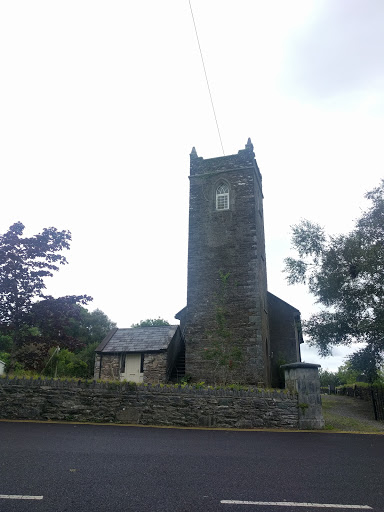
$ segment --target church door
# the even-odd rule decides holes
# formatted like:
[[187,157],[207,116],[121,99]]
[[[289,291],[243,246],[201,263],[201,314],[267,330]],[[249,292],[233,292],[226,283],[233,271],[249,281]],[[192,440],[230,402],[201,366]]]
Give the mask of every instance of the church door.
[[121,380],[126,380],[132,382],[140,383],[143,382],[142,354],[126,354],[125,359],[125,366],[124,370],[121,374]]

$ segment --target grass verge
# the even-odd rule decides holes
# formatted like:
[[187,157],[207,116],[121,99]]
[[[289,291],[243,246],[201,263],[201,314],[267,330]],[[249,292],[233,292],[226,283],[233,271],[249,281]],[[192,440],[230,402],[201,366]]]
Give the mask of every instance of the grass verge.
[[371,405],[358,398],[355,399],[350,397],[330,395],[322,395],[322,402],[323,414],[325,422],[325,430],[332,430],[355,431],[366,432],[384,432],[384,423],[372,419]]

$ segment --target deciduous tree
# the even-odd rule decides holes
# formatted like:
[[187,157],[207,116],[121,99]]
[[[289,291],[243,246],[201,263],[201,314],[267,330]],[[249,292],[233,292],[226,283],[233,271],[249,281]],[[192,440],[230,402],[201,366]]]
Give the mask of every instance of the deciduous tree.
[[142,320],[138,323],[130,325],[133,328],[147,327],[164,326],[170,325],[169,322],[159,317],[160,318],[154,319],[150,319]]
[[89,326],[87,321],[90,314],[83,306],[92,301],[92,297],[85,295],[79,296],[67,296],[56,298],[48,297],[32,305],[29,312],[24,317],[24,323],[30,327],[21,338],[23,342],[46,344],[48,347],[55,346],[68,349],[72,351],[83,349],[87,341],[88,329]]
[[355,342],[365,342],[365,347],[354,354],[350,359],[352,367],[363,372],[369,380],[374,380],[384,356],[384,179],[380,186],[365,195],[370,202],[370,206],[356,222],[353,230],[349,233],[336,236],[327,236],[320,225],[304,220],[293,227],[292,244],[299,258],[287,258],[285,270],[289,284],[300,283],[307,284],[309,289],[323,309],[311,317],[304,326],[311,343],[317,347],[322,355],[329,355],[333,345],[350,345]]
[[11,226],[7,232],[0,236],[0,327],[12,328],[14,335],[14,342],[18,345],[20,328],[24,315],[30,310],[33,300],[44,296],[45,283],[43,278],[52,276],[54,271],[58,270],[60,265],[66,264],[68,260],[60,253],[65,249],[69,249],[71,237],[70,231],[58,231],[55,227],[46,228],[40,233],[31,237],[23,237],[24,226],[20,221]]

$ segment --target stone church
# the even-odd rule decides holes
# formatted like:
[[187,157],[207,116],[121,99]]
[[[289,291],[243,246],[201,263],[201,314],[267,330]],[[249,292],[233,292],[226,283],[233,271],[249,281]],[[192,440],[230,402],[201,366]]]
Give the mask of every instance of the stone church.
[[239,383],[270,387],[284,387],[280,365],[300,361],[300,345],[302,341],[300,315],[298,310],[267,291],[267,279],[264,228],[262,177],[256,161],[251,140],[237,154],[208,159],[200,158],[193,147],[190,157],[190,185],[187,306],[176,314],[181,326],[156,327],[113,330],[96,349],[95,379],[114,379],[153,383],[178,380],[185,375],[191,377],[194,382],[203,381],[209,384]]
[[262,177],[255,158],[252,142],[249,138],[244,148],[233,155],[207,159],[199,157],[194,147],[190,155],[190,185],[187,306],[176,314],[185,343],[185,373],[195,381],[203,381],[207,383],[230,382],[277,387],[284,384],[280,381],[280,365],[300,361],[300,344],[302,340],[300,314],[298,310],[267,291],[267,280],[264,225]]

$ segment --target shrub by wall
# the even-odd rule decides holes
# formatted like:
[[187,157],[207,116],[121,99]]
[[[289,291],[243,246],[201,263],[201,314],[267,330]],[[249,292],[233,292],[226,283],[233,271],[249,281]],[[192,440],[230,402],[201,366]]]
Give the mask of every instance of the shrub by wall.
[[52,380],[12,379],[8,378],[0,378],[0,418],[5,419],[59,420],[89,422],[109,422],[145,425],[202,426],[229,428],[298,428],[298,405],[297,396],[285,392],[257,390],[223,390],[188,387],[169,387],[137,385],[126,383]]

